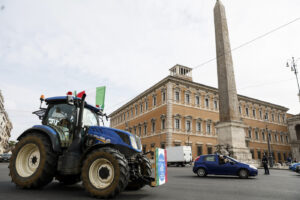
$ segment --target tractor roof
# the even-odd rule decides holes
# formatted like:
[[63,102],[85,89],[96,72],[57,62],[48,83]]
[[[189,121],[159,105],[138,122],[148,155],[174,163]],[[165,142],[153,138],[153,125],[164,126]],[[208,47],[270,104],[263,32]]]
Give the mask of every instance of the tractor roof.
[[[67,96],[56,96],[58,97],[54,97],[46,98],[45,101],[47,104],[52,104],[67,103]],[[101,111],[100,109],[91,105],[87,103],[85,103],[85,107],[88,108],[93,111],[96,112],[96,113]],[[81,98],[75,97],[73,97],[74,101],[75,99],[79,99]]]

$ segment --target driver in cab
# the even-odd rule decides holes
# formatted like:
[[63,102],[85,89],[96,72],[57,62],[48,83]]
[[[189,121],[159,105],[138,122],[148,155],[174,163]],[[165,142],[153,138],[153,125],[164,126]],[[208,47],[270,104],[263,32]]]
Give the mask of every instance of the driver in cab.
[[219,164],[222,165],[228,163],[229,161],[227,158],[222,155],[219,155]]

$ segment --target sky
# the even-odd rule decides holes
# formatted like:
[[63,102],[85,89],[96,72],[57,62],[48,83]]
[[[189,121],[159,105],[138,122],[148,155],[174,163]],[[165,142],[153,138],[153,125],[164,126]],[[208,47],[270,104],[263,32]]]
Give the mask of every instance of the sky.
[[[121,0],[117,1],[109,0],[0,0],[0,89],[4,97],[6,110],[13,125],[10,139],[15,140],[23,131],[40,122],[32,112],[39,109],[39,98],[42,93],[47,97],[64,95],[69,91],[86,91],[88,102],[95,104],[95,87],[106,86],[105,113],[110,113],[170,74],[169,69],[177,63],[193,68],[193,81],[217,88],[217,74],[213,9],[216,0]],[[237,49],[232,52],[237,90],[239,94],[287,107],[290,114],[298,114],[300,108],[297,84],[295,75],[286,65],[288,59],[300,57],[300,4],[298,0],[250,0],[222,0],[226,10],[230,41],[233,49],[296,19],[293,23]]]

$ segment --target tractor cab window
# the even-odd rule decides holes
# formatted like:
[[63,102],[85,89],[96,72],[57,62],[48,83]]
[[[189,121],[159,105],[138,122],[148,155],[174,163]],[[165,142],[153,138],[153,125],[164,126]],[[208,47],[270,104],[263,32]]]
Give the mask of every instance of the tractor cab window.
[[85,108],[83,114],[83,125],[86,126],[98,126],[99,124],[98,125],[98,120],[96,114],[89,110],[90,109]]
[[56,104],[49,108],[48,114],[46,118],[46,123],[47,125],[51,125],[63,127],[67,128],[70,130],[72,126],[74,123],[76,116],[76,110],[75,106],[70,105],[66,104]]

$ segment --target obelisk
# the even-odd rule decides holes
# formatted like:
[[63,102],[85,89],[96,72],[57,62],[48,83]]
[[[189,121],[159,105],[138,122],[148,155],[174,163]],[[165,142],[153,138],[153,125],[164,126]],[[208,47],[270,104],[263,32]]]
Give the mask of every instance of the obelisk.
[[216,43],[217,65],[218,80],[219,98],[219,116],[220,120],[216,127],[218,136],[218,143],[222,145],[229,145],[232,147],[233,157],[239,160],[246,161],[251,160],[251,154],[249,150],[246,146],[245,137],[245,129],[246,127],[242,121],[239,112],[239,106],[236,88],[234,72],[231,51],[226,17],[225,13],[225,9],[221,1],[217,0],[214,9],[215,37]]

